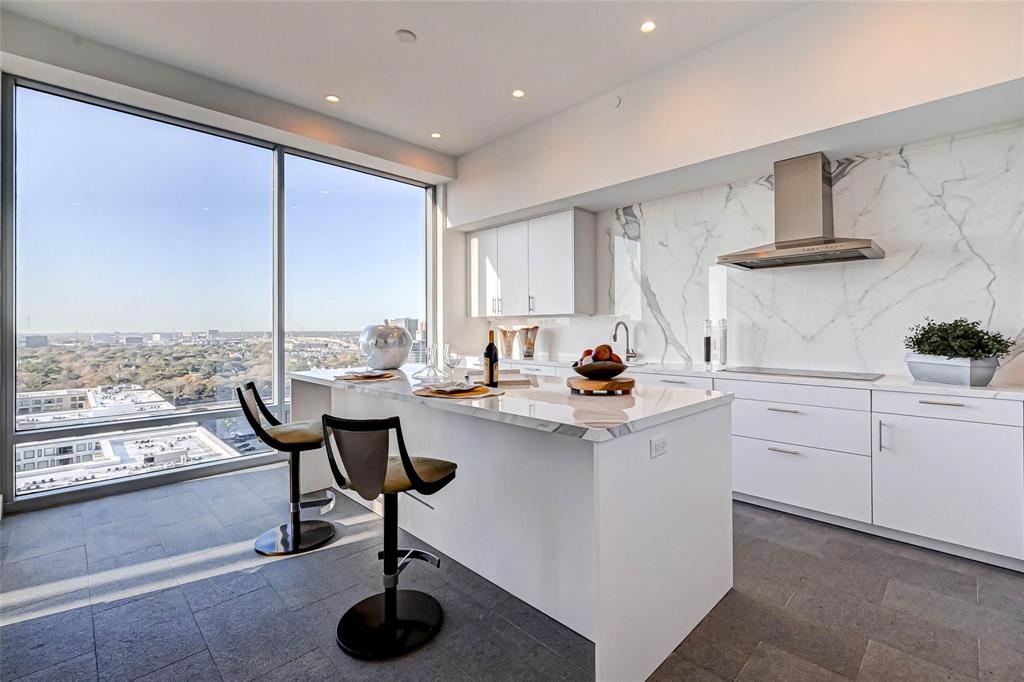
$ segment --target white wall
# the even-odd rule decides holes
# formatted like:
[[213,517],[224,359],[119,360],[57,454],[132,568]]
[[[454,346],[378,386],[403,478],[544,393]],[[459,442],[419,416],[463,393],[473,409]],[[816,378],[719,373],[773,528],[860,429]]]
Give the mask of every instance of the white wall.
[[7,72],[168,114],[254,136],[432,184],[447,182],[455,176],[455,161],[449,156],[364,128],[114,48],[8,12],[3,12],[0,17],[0,68]]
[[[640,178],[1015,79],[1024,76],[1024,3],[909,3],[820,3],[783,16],[666,68],[462,156],[458,161],[458,180],[449,187],[449,224],[456,227]],[[617,109],[612,104],[621,95],[623,104]]]
[[[835,234],[873,239],[885,249],[885,259],[841,264],[826,264],[748,272],[713,265],[718,255],[772,241],[774,222],[772,176],[752,178],[598,213],[601,309],[612,316],[500,320],[500,324],[539,323],[538,355],[545,359],[567,360],[584,348],[607,341],[616,319],[628,320],[643,360],[671,363],[701,362],[703,321],[708,317],[728,316],[730,364],[906,374],[903,339],[909,327],[929,315],[941,321],[963,316],[1020,340],[1015,354],[997,374],[996,383],[1024,385],[1024,123],[973,131],[834,162]],[[724,286],[711,280],[723,274]]]

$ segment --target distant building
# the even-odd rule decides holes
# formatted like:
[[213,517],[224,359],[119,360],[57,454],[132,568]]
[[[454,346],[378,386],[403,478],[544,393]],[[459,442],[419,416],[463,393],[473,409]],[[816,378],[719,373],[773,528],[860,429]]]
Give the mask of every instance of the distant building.
[[116,332],[112,333],[106,332],[99,332],[91,334],[91,343],[99,345],[102,344],[111,344],[116,343],[118,339],[118,335]]
[[121,344],[128,346],[142,345],[144,342],[144,337],[141,335],[123,335],[121,339]]
[[87,389],[64,389],[56,390],[32,392],[19,392],[16,396],[16,415],[27,415],[81,410],[90,407],[89,393]]
[[[15,490],[20,494],[37,492],[83,483],[127,476],[197,463],[237,457],[241,453],[196,422],[109,435],[66,438],[17,446],[15,450]],[[241,452],[248,453],[256,449],[233,435]]]
[[49,343],[49,338],[45,335],[25,335],[25,347],[30,348],[35,348],[46,347]]
[[173,411],[174,407],[154,391],[132,384],[127,385],[31,392],[19,392],[16,397],[17,420],[19,425],[31,427],[50,426],[58,423],[136,414],[159,414]]
[[177,342],[180,338],[180,335],[176,333],[163,332],[151,333],[150,343],[155,344],[169,344]]

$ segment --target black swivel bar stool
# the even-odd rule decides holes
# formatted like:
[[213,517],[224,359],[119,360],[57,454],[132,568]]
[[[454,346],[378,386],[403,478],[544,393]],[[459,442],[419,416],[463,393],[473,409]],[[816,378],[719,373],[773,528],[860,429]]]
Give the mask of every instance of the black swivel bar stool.
[[[400,574],[413,559],[424,560],[439,568],[441,559],[425,551],[398,547],[397,493],[413,490],[422,495],[434,494],[454,479],[457,465],[453,462],[422,457],[410,457],[406,449],[399,417],[367,420],[351,420],[323,415],[323,435],[332,472],[339,487],[353,489],[367,501],[384,494],[384,526],[383,549],[377,556],[383,560],[383,592],[364,599],[350,608],[342,617],[337,628],[337,643],[347,654],[364,659],[384,659],[398,656],[418,648],[438,633],[443,621],[443,609],[434,597],[421,591],[397,589]],[[390,433],[394,429],[400,457],[389,456]],[[336,446],[345,473],[338,468],[334,453]]]
[[270,556],[297,554],[317,548],[330,541],[335,535],[335,525],[321,520],[301,520],[301,508],[320,507],[323,514],[329,512],[334,506],[333,494],[328,492],[329,498],[301,500],[299,476],[299,457],[302,452],[321,448],[323,444],[322,426],[314,421],[283,424],[270,411],[262,400],[253,382],[249,382],[235,389],[244,414],[253,431],[262,442],[278,451],[289,453],[289,489],[290,515],[287,523],[262,533],[255,541],[254,548],[257,553]]

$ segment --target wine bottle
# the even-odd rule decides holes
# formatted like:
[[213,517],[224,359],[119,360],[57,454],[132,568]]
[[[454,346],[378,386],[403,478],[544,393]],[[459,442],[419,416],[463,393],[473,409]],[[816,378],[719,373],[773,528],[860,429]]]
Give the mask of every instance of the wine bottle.
[[484,382],[486,386],[494,388],[498,386],[499,375],[498,358],[498,353],[497,348],[494,342],[495,338],[494,330],[488,330],[488,342],[483,354]]

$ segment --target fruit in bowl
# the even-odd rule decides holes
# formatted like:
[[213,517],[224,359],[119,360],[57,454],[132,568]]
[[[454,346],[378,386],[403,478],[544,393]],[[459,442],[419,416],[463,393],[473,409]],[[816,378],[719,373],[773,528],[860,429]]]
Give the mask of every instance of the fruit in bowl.
[[579,360],[573,364],[573,369],[579,374],[589,379],[604,380],[610,379],[622,373],[627,368],[619,356],[614,353],[610,345],[603,344],[591,349],[584,350]]

